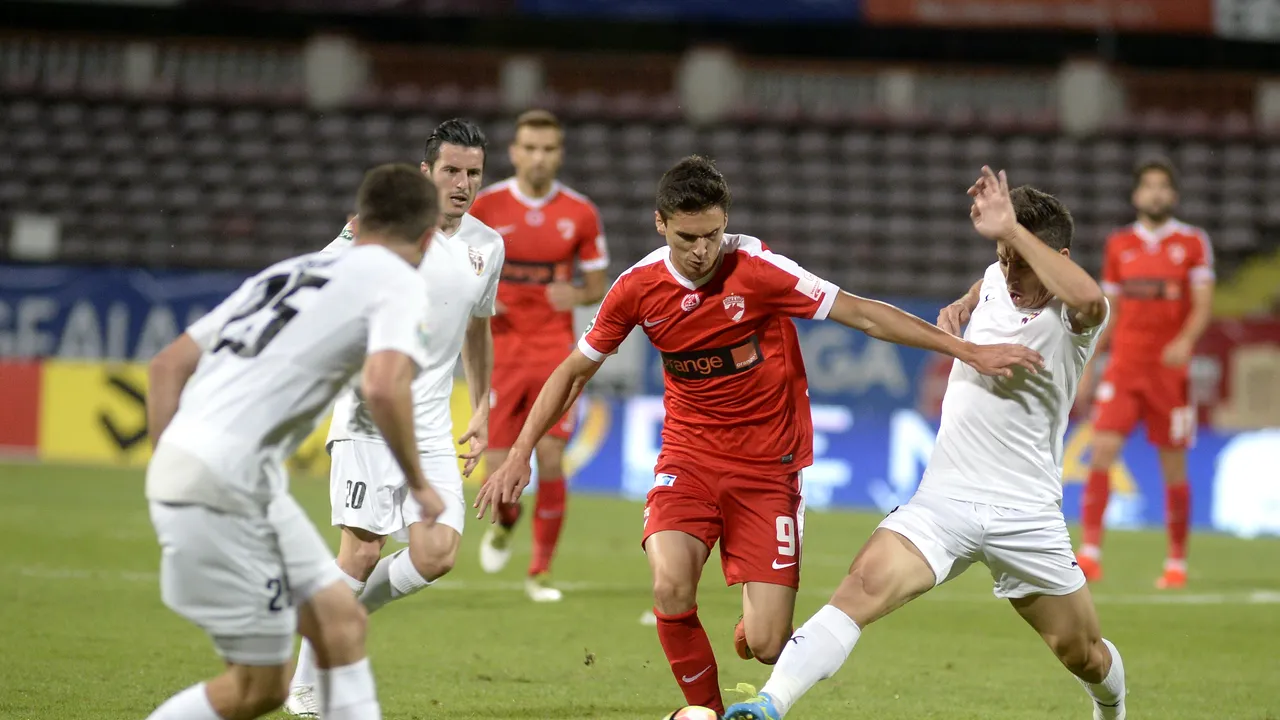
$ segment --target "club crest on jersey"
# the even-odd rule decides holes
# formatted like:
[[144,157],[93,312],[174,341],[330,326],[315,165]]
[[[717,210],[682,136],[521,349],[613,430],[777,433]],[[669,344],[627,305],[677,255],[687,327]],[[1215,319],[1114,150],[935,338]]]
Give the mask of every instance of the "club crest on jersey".
[[545,222],[545,214],[540,209],[531,209],[526,213],[525,222],[532,227],[539,227]]
[[686,312],[692,311],[700,305],[701,301],[701,296],[696,293],[690,293],[683,297],[681,304],[681,308]]
[[483,254],[478,250],[474,248],[468,247],[468,255],[470,263],[476,275],[478,276],[482,274],[485,266]]
[[1033,320],[1041,314],[1042,310],[1038,310],[1028,316],[1023,317],[1020,324],[1026,324]]
[[734,294],[724,298],[723,302],[723,306],[727,316],[734,322],[738,322],[743,316],[745,312],[745,300],[742,296]]
[[1186,250],[1181,244],[1171,244],[1168,249],[1168,254],[1172,263],[1179,265],[1183,264],[1186,258]]

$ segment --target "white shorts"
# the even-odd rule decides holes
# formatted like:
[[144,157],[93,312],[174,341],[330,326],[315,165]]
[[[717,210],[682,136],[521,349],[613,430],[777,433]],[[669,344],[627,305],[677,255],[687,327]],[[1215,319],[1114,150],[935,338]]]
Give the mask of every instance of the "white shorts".
[[[421,520],[421,507],[414,498],[389,447],[380,441],[341,440],[331,444],[331,492],[332,524],[362,529],[381,536],[388,536],[407,543],[409,525]],[[445,510],[436,521],[462,534],[465,515],[465,502],[462,477],[454,454],[421,454],[420,460],[424,474],[445,504]]]
[[918,492],[908,503],[895,509],[878,525],[906,537],[922,552],[935,574],[935,586],[958,576],[974,562],[981,562],[989,568],[994,580],[994,594],[999,598],[1015,599],[1037,594],[1066,595],[1084,587],[1085,577],[1076,562],[1064,516],[1060,510],[1027,511],[951,499],[935,494]]
[[152,501],[149,512],[162,550],[160,576],[162,600],[170,609],[207,631],[224,660],[240,665],[283,665],[291,658],[297,622],[296,606],[305,602],[321,590],[343,579],[324,540],[293,498],[286,494],[275,499],[260,518],[225,513],[197,505],[175,505]]

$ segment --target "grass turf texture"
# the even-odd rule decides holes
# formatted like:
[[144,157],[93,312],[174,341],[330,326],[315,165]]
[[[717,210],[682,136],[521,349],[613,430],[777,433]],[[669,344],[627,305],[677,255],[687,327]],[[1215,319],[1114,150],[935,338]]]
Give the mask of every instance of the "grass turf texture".
[[[647,565],[637,543],[642,521],[640,504],[591,496],[573,496],[555,575],[567,593],[560,604],[534,605],[519,590],[528,554],[528,527],[522,526],[509,570],[498,577],[482,574],[475,559],[483,525],[469,525],[457,569],[438,585],[372,616],[369,645],[387,720],[418,718],[572,718],[656,720],[683,703],[652,629],[637,622],[650,603]],[[0,466],[0,523],[4,537],[0,574],[0,717],[13,719],[104,720],[142,718],[174,692],[219,671],[219,662],[202,632],[165,609],[158,598],[156,545],[137,472],[20,464]],[[1125,654],[1132,716],[1166,720],[1212,718],[1280,719],[1280,542],[1204,535],[1193,538],[1190,589],[1163,595],[1151,589],[1163,555],[1164,537],[1157,533],[1112,533],[1106,551],[1106,580],[1094,588],[1105,633]],[[992,597],[986,569],[974,566],[966,575],[869,629],[843,671],[811,692],[788,718],[862,717],[880,720],[1089,718],[1086,695],[1006,603]],[[805,568],[796,625],[822,605],[878,519],[867,514],[810,513],[806,527]],[[731,633],[741,605],[738,591],[724,587],[715,559],[706,568],[699,608],[719,658],[722,688],[744,681],[762,685],[769,668],[734,657]],[[300,478],[293,490],[327,537],[336,543],[323,481]]]

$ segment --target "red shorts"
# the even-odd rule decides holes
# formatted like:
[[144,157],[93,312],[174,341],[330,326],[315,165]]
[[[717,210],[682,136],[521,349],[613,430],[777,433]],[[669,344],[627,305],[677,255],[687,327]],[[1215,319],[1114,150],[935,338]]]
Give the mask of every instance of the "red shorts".
[[710,549],[719,541],[723,573],[728,586],[749,582],[769,583],[795,588],[799,586],[804,507],[801,495],[801,478],[798,472],[774,475],[711,468],[680,458],[660,458],[655,469],[655,484],[647,496],[642,544],[654,533],[671,530],[683,532],[699,539]]
[[[537,363],[529,365],[509,364],[494,367],[490,397],[489,448],[503,450],[513,446],[541,389],[558,364]],[[572,407],[547,434],[567,442],[575,430],[576,415]]]
[[1128,436],[1141,419],[1145,425],[1149,441],[1159,449],[1186,449],[1194,443],[1196,428],[1196,411],[1189,401],[1189,378],[1187,369],[1173,369],[1160,366],[1123,367],[1112,364],[1108,366],[1095,393],[1093,423],[1093,430],[1115,432]]

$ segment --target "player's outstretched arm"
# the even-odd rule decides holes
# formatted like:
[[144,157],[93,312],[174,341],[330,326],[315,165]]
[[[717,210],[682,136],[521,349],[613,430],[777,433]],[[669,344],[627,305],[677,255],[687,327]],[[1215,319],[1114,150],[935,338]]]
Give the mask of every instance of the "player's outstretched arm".
[[394,350],[381,350],[366,357],[361,379],[361,393],[372,418],[390,449],[413,492],[423,509],[424,521],[433,522],[444,509],[443,503],[427,482],[421,469],[416,443],[411,385],[418,371],[418,365],[407,354]]
[[146,400],[148,434],[154,447],[178,410],[179,400],[186,383],[195,372],[202,353],[200,346],[189,334],[183,333],[155,356],[150,363],[148,369],[149,387]]
[[1051,293],[1065,303],[1073,312],[1072,321],[1077,331],[1099,325],[1106,319],[1107,305],[1105,296],[1100,286],[1089,274],[1066,255],[1051,248],[1017,222],[1005,171],[1001,171],[998,176],[984,165],[981,177],[968,192],[973,199],[971,215],[976,231],[991,240],[1003,241],[1025,260]]
[[837,296],[829,313],[828,318],[880,340],[934,351],[959,359],[985,375],[1011,377],[1015,366],[1022,366],[1034,374],[1043,364],[1043,359],[1037,352],[1019,345],[976,345],[955,336],[921,319],[887,303],[860,297],[841,291]]
[[550,376],[541,390],[517,439],[510,450],[506,462],[487,478],[474,505],[478,510],[477,519],[483,518],[489,505],[516,501],[529,482],[530,460],[537,443],[571,407],[603,362],[591,359],[575,348]]

